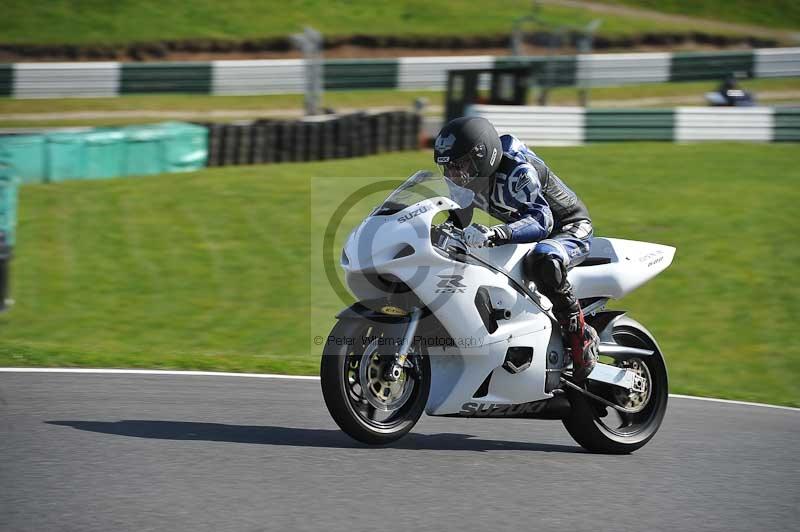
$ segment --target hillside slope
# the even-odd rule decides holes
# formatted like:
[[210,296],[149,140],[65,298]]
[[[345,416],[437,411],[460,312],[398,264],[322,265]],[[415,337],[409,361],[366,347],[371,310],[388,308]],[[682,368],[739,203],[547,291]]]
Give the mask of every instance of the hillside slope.
[[[800,31],[800,4],[794,0],[772,0],[768,1],[748,0],[705,0],[701,1],[691,0],[597,0],[593,2],[579,2],[584,4],[597,3],[626,6],[673,14],[692,16],[709,20],[726,21],[753,26],[760,26]],[[629,14],[643,15],[642,11],[628,11]],[[578,4],[578,2],[562,2],[566,4]]]
[[[113,2],[93,0],[53,0],[46,2],[29,2],[21,0],[7,0],[4,4],[4,16],[0,21],[0,43],[51,44],[114,44],[171,39],[212,38],[236,40],[288,35],[310,24],[327,35],[483,35],[510,34],[515,19],[531,13],[531,0],[505,0],[488,8],[484,3],[461,0],[444,0],[437,2],[410,0],[404,2],[356,0],[329,2],[318,0],[286,0],[282,1],[232,0],[223,3],[210,0],[194,0],[187,2],[165,2],[157,0],[120,0]],[[706,31],[708,26],[702,22],[655,20],[647,14],[604,13],[600,34],[611,36],[626,35],[644,32],[677,32]],[[542,7],[540,14],[545,24],[542,28],[551,30],[559,25],[582,26],[597,18],[597,14],[578,7],[549,3]]]

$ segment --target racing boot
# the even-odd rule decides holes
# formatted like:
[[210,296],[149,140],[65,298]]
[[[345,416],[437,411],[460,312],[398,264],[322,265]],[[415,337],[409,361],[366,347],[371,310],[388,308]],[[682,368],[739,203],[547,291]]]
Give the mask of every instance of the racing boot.
[[595,330],[592,326],[585,323],[582,311],[579,306],[559,322],[561,327],[565,343],[570,349],[573,362],[573,381],[577,384],[582,383],[594,368],[599,356],[599,338]]

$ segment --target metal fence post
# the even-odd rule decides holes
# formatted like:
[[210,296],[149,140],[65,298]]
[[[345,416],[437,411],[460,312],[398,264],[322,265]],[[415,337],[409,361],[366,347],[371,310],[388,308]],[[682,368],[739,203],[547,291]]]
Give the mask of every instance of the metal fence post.
[[311,27],[305,27],[303,33],[300,33],[291,35],[291,40],[296,47],[300,48],[304,55],[305,61],[305,88],[304,95],[305,111],[307,115],[314,115],[319,114],[321,95],[323,88],[323,60],[322,51],[323,39],[322,35]]

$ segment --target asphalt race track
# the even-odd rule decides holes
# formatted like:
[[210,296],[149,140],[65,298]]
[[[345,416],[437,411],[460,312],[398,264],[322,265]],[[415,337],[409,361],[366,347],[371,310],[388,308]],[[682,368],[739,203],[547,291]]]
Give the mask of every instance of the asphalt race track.
[[369,448],[351,441],[330,421],[316,381],[189,376],[0,373],[0,527],[1,531],[294,530],[356,531],[361,530],[606,530],[625,531],[680,530],[798,530],[800,518],[800,411],[672,398],[664,426],[652,442],[632,456],[588,455],[575,445],[559,422],[515,420],[472,420],[423,418],[413,433],[390,448]]

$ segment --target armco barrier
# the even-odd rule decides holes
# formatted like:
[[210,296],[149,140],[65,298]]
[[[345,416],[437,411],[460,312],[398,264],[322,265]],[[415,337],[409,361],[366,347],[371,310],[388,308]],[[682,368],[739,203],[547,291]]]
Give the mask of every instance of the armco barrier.
[[754,77],[754,55],[752,51],[740,52],[690,53],[677,53],[672,55],[670,75],[670,81],[690,81],[710,79],[721,79],[730,74],[734,73],[741,77]]
[[676,109],[675,118],[675,141],[719,140],[744,141],[772,141],[774,137],[774,114],[771,108],[761,107],[739,108],[717,108],[681,107]]
[[441,56],[439,57],[407,57],[398,59],[398,83],[396,87],[401,90],[414,90],[425,89],[442,90],[446,88],[447,70],[493,68],[497,60],[492,56]]
[[467,109],[467,114],[482,116],[493,122],[500,133],[510,133],[533,145],[573,145],[585,142],[662,140],[684,142],[713,140],[720,141],[800,141],[800,109],[787,109],[763,107],[728,108],[700,107],[681,107],[674,109],[651,109],[629,110],[587,109],[580,107],[506,106],[474,105]]
[[551,58],[535,57],[526,57],[522,58],[516,57],[500,57],[495,59],[495,67],[502,68],[520,66],[527,66],[531,68],[531,72],[535,82],[540,85],[549,87],[558,86],[571,86],[576,85],[578,64],[578,56],[556,56]]
[[120,94],[145,93],[191,93],[210,94],[212,87],[212,63],[196,62],[187,62],[185,63],[148,63],[144,64],[132,63],[121,64]]
[[327,60],[323,68],[324,76],[324,88],[328,90],[345,89],[395,89],[398,85],[398,63],[396,59],[388,59],[384,60]]
[[[14,95],[14,88],[13,84],[15,64],[0,64],[0,96],[10,96]],[[22,97],[21,95],[16,97]]]
[[304,60],[292,59],[290,60],[244,60],[216,61],[212,62],[212,93],[219,95],[302,93],[305,85],[305,65]]
[[628,84],[662,83],[670,80],[670,70],[672,54],[666,53],[643,53],[641,54],[605,54],[583,55],[578,56],[576,79],[579,85],[604,86]]
[[798,76],[798,62],[800,62],[800,48],[784,48],[782,49],[767,49],[755,50],[754,67],[754,77],[759,78],[786,77]]
[[[692,80],[718,80],[733,72],[744,77],[783,77],[800,76],[800,48],[777,48],[729,52],[591,54],[549,57],[472,56],[408,57],[380,59],[330,59],[323,62],[324,87],[330,90],[369,89],[440,90],[445,87],[447,70],[472,68],[481,69],[514,65],[529,65],[538,84],[552,86],[589,85],[593,86]],[[257,94],[303,93],[306,61],[299,59],[285,60],[240,60],[201,62],[130,63],[21,63],[0,65],[0,94],[20,98],[108,96],[137,93]]]
[[581,144],[585,138],[585,110],[581,107],[502,106],[488,105],[475,105],[468,108],[467,114],[485,117],[493,123],[500,134],[512,133],[525,142],[535,145],[572,145]]
[[589,142],[596,141],[651,140],[671,141],[674,137],[674,111],[670,109],[638,110],[619,110],[615,109],[603,110],[590,109],[585,115],[585,141]]
[[17,98],[62,97],[80,96],[85,97],[102,97],[115,96],[123,93],[120,84],[120,75],[126,68],[117,62],[87,62],[85,63],[20,63],[13,65],[12,80],[13,91],[11,95]]
[[773,140],[778,141],[791,141],[796,142],[800,141],[800,109],[776,109],[774,115],[774,136]]

